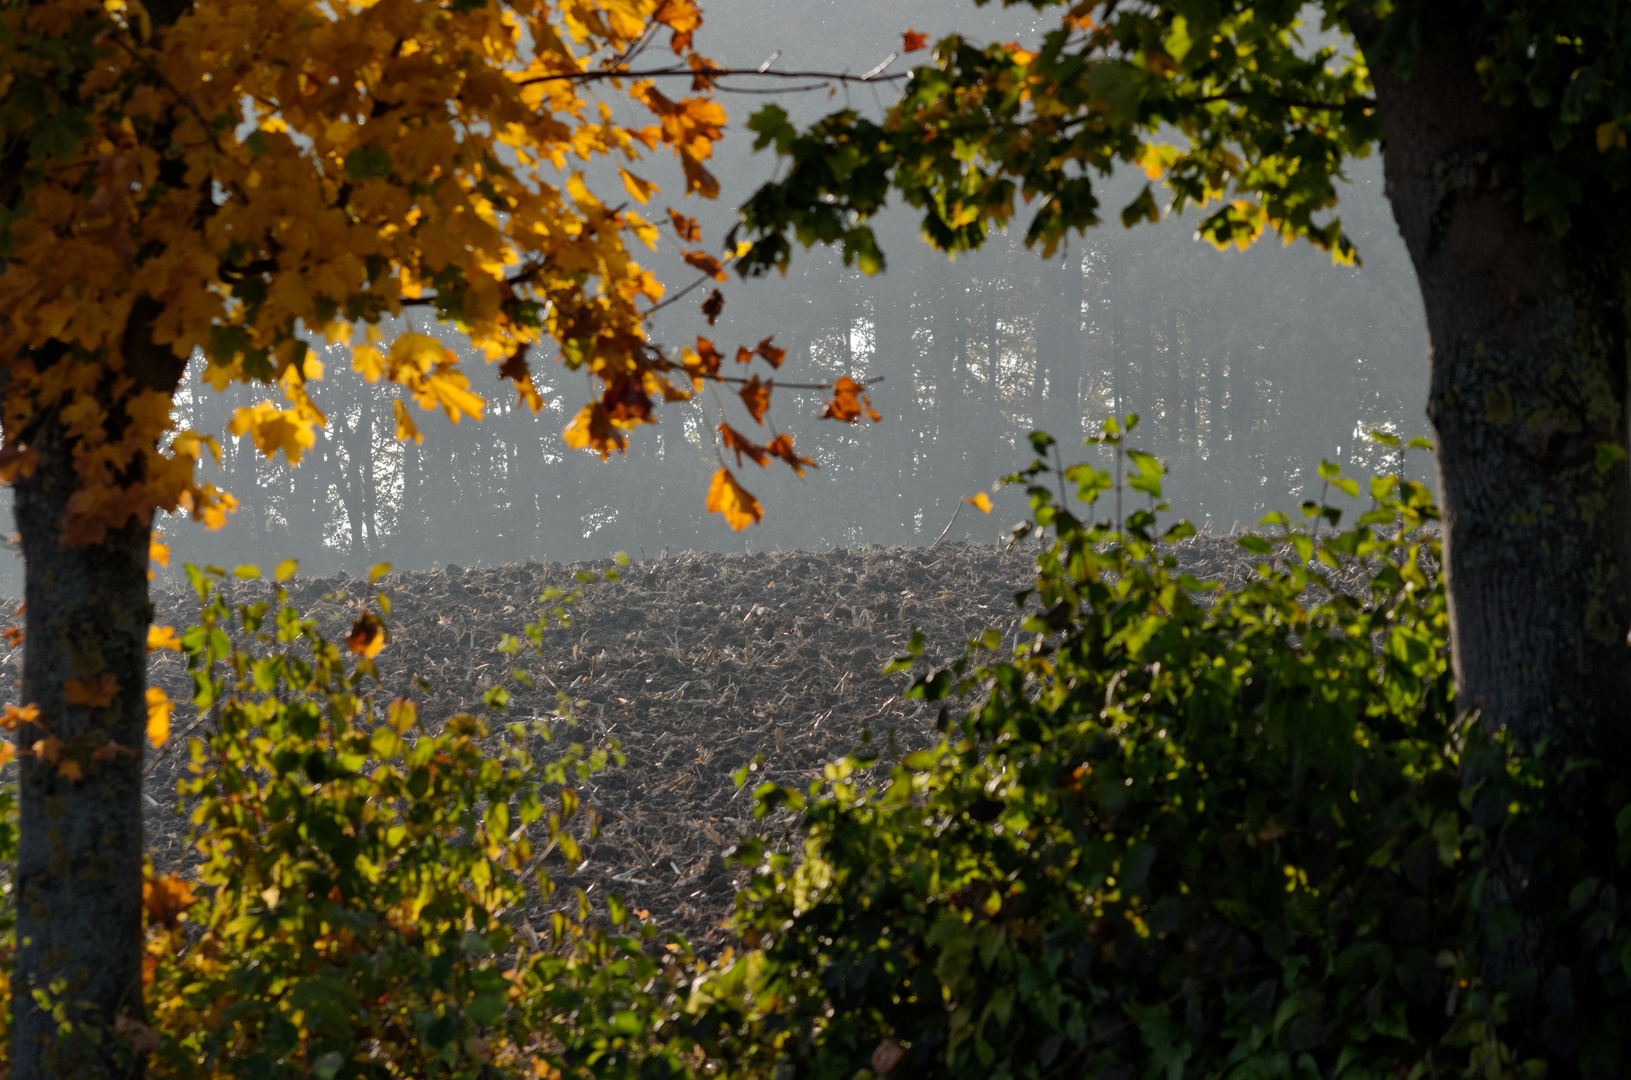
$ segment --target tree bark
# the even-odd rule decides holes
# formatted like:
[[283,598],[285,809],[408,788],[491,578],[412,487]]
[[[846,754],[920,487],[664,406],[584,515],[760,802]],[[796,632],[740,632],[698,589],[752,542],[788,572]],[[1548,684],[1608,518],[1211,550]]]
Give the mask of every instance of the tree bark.
[[[81,761],[85,777],[74,781],[54,763],[28,755],[20,761],[20,842],[16,881],[18,949],[13,977],[12,1078],[132,1075],[140,1070],[130,1046],[111,1034],[121,1015],[141,1020],[142,815],[140,750],[145,728],[146,634],[150,619],[147,585],[150,527],[131,523],[95,546],[72,547],[63,543],[61,521],[77,481],[59,431],[50,430],[37,443],[41,459],[35,473],[15,486],[15,512],[26,558],[27,632],[22,697],[40,709],[40,723],[17,734],[21,751],[54,736],[65,744],[63,761],[78,758],[110,740],[126,750],[101,761]],[[67,704],[64,693],[68,680],[94,681],[106,673],[117,678],[118,692],[106,709]],[[59,1021],[50,1010],[60,1002],[75,1029],[59,1038]]]
[[1431,345],[1430,417],[1437,435],[1453,657],[1460,703],[1479,710],[1486,725],[1509,729],[1525,747],[1558,756],[1591,755],[1618,769],[1631,706],[1631,588],[1631,471],[1612,451],[1626,443],[1628,267],[1626,219],[1607,190],[1585,192],[1594,225],[1557,236],[1545,223],[1524,221],[1521,162],[1545,146],[1543,125],[1532,114],[1486,102],[1473,62],[1449,14],[1406,77],[1383,64],[1373,65],[1386,137],[1384,163],[1388,194],[1420,281]]

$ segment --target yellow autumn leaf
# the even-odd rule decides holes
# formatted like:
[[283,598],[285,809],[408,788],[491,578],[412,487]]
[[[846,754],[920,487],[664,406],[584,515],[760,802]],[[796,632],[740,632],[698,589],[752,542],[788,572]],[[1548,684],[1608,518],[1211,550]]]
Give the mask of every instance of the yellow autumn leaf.
[[462,372],[450,366],[442,366],[426,374],[416,392],[416,399],[421,406],[427,409],[440,405],[452,423],[457,424],[463,415],[467,414],[480,421],[486,404],[484,399],[469,390],[469,380]]
[[269,459],[281,451],[292,464],[298,464],[305,450],[316,444],[315,421],[298,410],[284,410],[270,402],[262,402],[250,407],[241,407],[235,411],[229,426],[231,433],[236,436],[248,434],[257,448]]
[[980,492],[973,496],[965,497],[963,501],[974,506],[983,513],[988,513],[992,510],[993,505],[988,495],[984,492]]
[[728,469],[721,467],[713,476],[706,502],[706,511],[720,513],[733,530],[740,531],[761,520],[763,516],[763,510],[757,499],[740,484]]
[[182,646],[175,628],[171,626],[154,626],[149,627],[147,638],[147,649],[149,653],[162,649],[168,649],[174,651],[181,651]]
[[387,718],[392,727],[400,733],[406,733],[417,721],[417,705],[412,701],[405,698],[398,698],[392,702],[388,709]]
[[405,442],[411,439],[417,444],[423,444],[423,436],[414,423],[406,406],[401,400],[397,398],[394,402],[395,436],[398,441]]
[[172,704],[166,693],[161,687],[153,686],[146,690],[146,735],[150,745],[156,749],[169,739]]
[[376,382],[387,374],[387,368],[385,358],[375,346],[367,344],[352,347],[352,367],[369,382]]

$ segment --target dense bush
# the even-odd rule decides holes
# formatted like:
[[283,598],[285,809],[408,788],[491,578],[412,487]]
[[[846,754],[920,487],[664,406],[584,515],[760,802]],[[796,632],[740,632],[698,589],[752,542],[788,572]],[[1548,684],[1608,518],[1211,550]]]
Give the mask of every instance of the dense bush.
[[[1026,472],[1035,527],[1053,534],[1038,558],[1026,639],[1008,649],[989,631],[951,668],[919,670],[910,693],[941,704],[942,742],[904,757],[863,747],[805,793],[763,784],[758,807],[802,806],[806,841],[799,854],[741,845],[753,879],[737,900],[743,948],[706,969],[613,896],[597,919],[584,901],[539,936],[518,915],[530,890],[551,888],[523,826],[538,822],[572,862],[573,783],[602,762],[572,746],[541,757],[548,729],[489,717],[457,716],[438,732],[423,730],[409,701],[376,701],[371,658],[386,639],[378,614],[364,610],[342,648],[296,611],[274,582],[264,603],[226,607],[207,572],[192,571],[202,614],[182,638],[210,724],[187,782],[202,861],[197,879],[150,878],[146,1019],[115,1032],[157,1077],[773,1076],[781,1080],[1262,1077],[1618,1076],[1631,1015],[1631,945],[1620,896],[1631,840],[1625,785],[1601,763],[1527,755],[1455,708],[1433,507],[1426,489],[1388,477],[1370,482],[1373,508],[1345,531],[1331,507],[1308,503],[1303,524],[1275,517],[1278,538],[1242,537],[1262,559],[1257,580],[1229,590],[1182,575],[1157,533],[1162,468],[1107,428],[1117,470],[1049,467],[1059,452],[1044,435]],[[0,856],[15,857],[10,795],[0,791]],[[1120,518],[1122,465],[1150,505]],[[1070,489],[1089,517],[1115,492],[1110,521],[1078,519],[1062,496]],[[1358,567],[1365,587],[1344,595],[1331,572]],[[0,947],[12,948],[10,908],[0,904]],[[1355,493],[1359,486],[1325,465],[1327,483]],[[920,638],[897,668],[921,664]]]
[[[755,876],[738,901],[738,923],[750,947],[694,992],[690,1006],[715,1053],[743,1072],[826,1080],[856,1077],[1346,1077],[1618,1075],[1631,962],[1616,881],[1631,844],[1622,793],[1591,763],[1529,759],[1455,709],[1431,493],[1391,477],[1371,482],[1374,507],[1344,532],[1334,509],[1309,503],[1301,527],[1277,516],[1280,541],[1242,537],[1262,558],[1257,581],[1228,591],[1183,576],[1157,541],[1160,465],[1135,453],[1130,488],[1149,493],[1151,508],[1100,524],[1077,518],[1053,489],[1070,486],[1090,516],[1117,481],[1096,467],[1050,468],[1051,439],[1035,437],[1039,460],[1018,476],[1053,543],[1039,555],[1029,638],[1007,653],[989,632],[951,669],[921,672],[911,692],[932,700],[973,699],[961,718],[942,708],[944,742],[894,762],[884,783],[856,782],[876,751],[835,764],[808,796],[802,859],[745,846]],[[1331,571],[1359,561],[1370,577],[1364,596],[1332,591]],[[805,795],[765,784],[759,804],[805,803]],[[1329,464],[1327,483],[1358,491]],[[1121,429],[1106,432],[1121,467]]]

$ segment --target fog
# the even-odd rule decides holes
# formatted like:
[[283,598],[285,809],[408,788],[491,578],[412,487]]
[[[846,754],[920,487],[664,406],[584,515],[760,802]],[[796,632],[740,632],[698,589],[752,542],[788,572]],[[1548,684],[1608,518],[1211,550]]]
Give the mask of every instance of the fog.
[[[820,395],[777,391],[770,418],[821,466],[801,481],[784,468],[736,470],[765,506],[764,523],[736,534],[702,505],[716,458],[717,397],[659,407],[660,424],[635,431],[627,455],[610,461],[565,448],[560,429],[593,389],[536,353],[532,367],[550,407],[534,417],[472,357],[472,380],[492,401],[486,421],[456,425],[417,411],[423,446],[393,439],[390,389],[360,382],[343,347],[327,350],[328,376],[314,393],[331,424],[297,469],[266,460],[224,430],[233,409],[266,394],[244,387],[219,395],[191,376],[178,401],[179,422],[222,437],[224,462],[205,474],[241,499],[241,510],[217,533],[185,520],[163,520],[176,562],[267,565],[295,556],[307,571],[360,570],[382,560],[407,568],[599,557],[621,549],[638,558],[682,549],[757,550],[930,543],[948,527],[962,500],[1028,460],[1027,432],[1040,427],[1062,438],[1067,459],[1089,457],[1080,439],[1107,414],[1134,411],[1143,418],[1132,443],[1169,461],[1168,497],[1176,514],[1228,530],[1316,493],[1322,457],[1355,469],[1395,467],[1361,436],[1373,428],[1425,435],[1426,331],[1412,273],[1372,160],[1353,162],[1341,212],[1364,266],[1343,268],[1306,244],[1283,247],[1271,235],[1250,250],[1220,252],[1194,239],[1195,215],[1124,230],[1115,212],[1138,191],[1141,174],[1102,185],[1105,224],[1048,261],[1021,243],[1027,215],[977,253],[951,261],[924,245],[912,212],[898,209],[877,222],[888,271],[869,279],[824,249],[798,253],[787,276],[724,284],[725,313],[710,329],[690,297],[659,316],[653,338],[674,347],[705,333],[727,352],[771,335],[789,354],[778,380],[815,383],[841,374],[882,379],[870,392],[884,422],[854,426],[819,420]],[[716,62],[755,68],[777,49],[776,67],[867,71],[884,58],[906,29],[1025,39],[1032,14],[946,3],[836,0],[714,0],[697,43]],[[845,105],[878,114],[897,91],[881,86],[797,95],[722,95],[733,124],[713,163],[724,189],[716,205],[656,197],[698,218],[717,247],[741,201],[775,172],[774,156],[753,153],[744,121],[770,100],[805,118]],[[989,517],[964,506],[948,537],[992,541],[1025,513],[1017,492],[1003,493]],[[692,279],[669,246],[650,260],[670,288]],[[672,171],[655,164],[641,171],[673,192]],[[17,563],[0,587],[15,595],[21,588]],[[1430,464],[1420,455],[1410,470],[1423,478]],[[435,330],[457,349],[457,330]],[[726,416],[745,429],[739,407]]]

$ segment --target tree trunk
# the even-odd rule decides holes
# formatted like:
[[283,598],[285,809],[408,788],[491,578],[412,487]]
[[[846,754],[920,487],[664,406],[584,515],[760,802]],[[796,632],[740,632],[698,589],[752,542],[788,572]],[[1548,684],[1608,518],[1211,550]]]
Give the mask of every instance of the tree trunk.
[[[39,723],[18,730],[21,751],[54,736],[64,744],[57,764],[28,755],[20,761],[20,846],[16,875],[17,953],[13,979],[12,1077],[125,1076],[138,1071],[129,1046],[109,1033],[122,1015],[141,1020],[141,910],[142,856],[141,749],[145,726],[146,635],[150,619],[147,585],[150,527],[130,523],[97,546],[69,547],[62,542],[61,522],[76,479],[59,430],[50,430],[36,443],[41,457],[35,473],[15,486],[15,512],[26,558],[27,633],[22,698],[40,708]],[[117,693],[106,709],[67,704],[64,686],[76,678],[92,684],[108,673],[117,678]],[[67,1020],[78,1029],[59,1038],[59,1021],[49,1010],[59,1001],[67,1006]],[[89,752],[111,740],[124,750],[102,761],[88,760]],[[71,761],[85,770],[83,780],[71,779],[60,766]]]
[[1406,77],[1373,64],[1386,137],[1384,161],[1389,197],[1419,278],[1431,343],[1430,417],[1437,434],[1452,642],[1459,700],[1491,726],[1509,728],[1524,746],[1557,756],[1592,755],[1618,769],[1631,703],[1631,580],[1631,472],[1613,449],[1625,446],[1627,429],[1627,232],[1619,198],[1604,190],[1584,192],[1593,224],[1558,237],[1545,223],[1524,221],[1521,164],[1544,141],[1545,130],[1529,113],[1485,102],[1470,52],[1446,23]]

